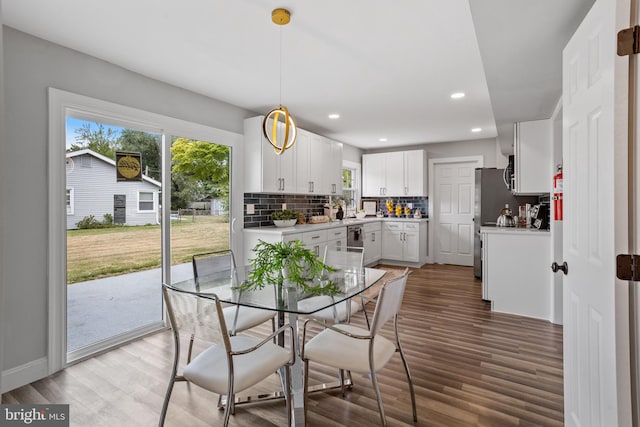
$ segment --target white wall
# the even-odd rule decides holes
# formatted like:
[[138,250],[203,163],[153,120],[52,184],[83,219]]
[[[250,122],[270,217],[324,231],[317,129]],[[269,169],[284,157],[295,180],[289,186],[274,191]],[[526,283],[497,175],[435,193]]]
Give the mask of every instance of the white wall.
[[370,150],[364,152],[366,153],[385,152],[406,150],[423,149],[427,151],[427,155],[429,159],[436,158],[461,157],[482,155],[484,160],[484,167],[503,167],[506,163],[506,158],[499,153],[500,151],[497,147],[497,140],[494,138],[486,139],[423,144],[404,147]]
[[6,323],[2,338],[5,343],[2,367],[3,371],[33,363],[46,357],[48,328],[47,297],[48,282],[47,273],[47,187],[48,134],[47,87],[53,87],[144,110],[239,133],[243,131],[243,120],[256,114],[137,74],[111,64],[28,35],[4,26],[4,38],[5,128],[5,140],[0,145],[0,182],[2,186],[0,209],[0,270],[3,288],[2,311]]
[[361,158],[363,151],[362,149],[351,146],[352,145],[343,144],[343,161],[348,161],[356,163],[361,164]]
[[[2,245],[0,245],[0,374],[3,366],[3,345],[5,333],[4,322],[3,316],[5,311],[3,294],[5,265]],[[4,119],[4,94],[3,85],[4,79],[0,77],[0,159],[6,158],[3,147],[8,146],[4,136],[5,132]],[[4,179],[0,179],[0,200],[5,200],[8,191],[6,187],[9,180]],[[3,34],[0,30],[0,70],[3,70]],[[2,220],[4,216],[4,212],[2,208],[4,204],[0,204],[0,236],[4,236],[3,230],[5,226]],[[2,5],[0,0],[0,28],[2,28]],[[0,392],[2,389],[2,375],[0,375]],[[0,76],[4,74],[0,72]]]

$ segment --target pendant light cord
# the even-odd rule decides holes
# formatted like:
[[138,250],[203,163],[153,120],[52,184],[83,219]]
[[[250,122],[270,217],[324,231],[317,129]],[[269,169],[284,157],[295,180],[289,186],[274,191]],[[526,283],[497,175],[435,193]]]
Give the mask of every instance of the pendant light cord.
[[279,74],[280,74],[279,79],[279,102],[281,106],[282,104],[282,26],[280,26],[279,30],[279,39],[280,37],[279,43]]

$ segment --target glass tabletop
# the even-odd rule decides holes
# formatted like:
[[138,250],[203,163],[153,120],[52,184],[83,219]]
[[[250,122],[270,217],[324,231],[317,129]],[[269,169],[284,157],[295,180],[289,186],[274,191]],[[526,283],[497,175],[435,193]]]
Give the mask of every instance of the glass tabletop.
[[[385,274],[384,270],[368,268],[361,269],[348,267],[330,273],[329,278],[341,291],[335,295],[327,295],[306,293],[294,288],[268,283],[260,289],[239,289],[238,285],[247,284],[251,266],[244,266],[236,269],[235,273],[231,270],[227,270],[211,275],[197,278],[199,280],[190,279],[174,283],[167,286],[178,291],[190,293],[207,298],[211,298],[215,295],[221,302],[282,312],[302,314],[311,314],[339,303],[360,294],[378,282]],[[317,287],[323,284],[318,280],[310,280],[307,285]]]

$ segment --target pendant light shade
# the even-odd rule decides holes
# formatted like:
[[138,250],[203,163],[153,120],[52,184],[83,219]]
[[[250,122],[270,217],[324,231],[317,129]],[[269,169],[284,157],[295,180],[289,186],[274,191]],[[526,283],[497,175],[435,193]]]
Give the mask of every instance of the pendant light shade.
[[297,128],[294,119],[289,113],[287,108],[281,105],[268,112],[263,121],[263,133],[268,142],[273,146],[275,153],[279,155],[283,154],[285,150],[293,146],[295,142],[297,134]]
[[[263,132],[265,137],[274,149],[276,155],[282,155],[284,152],[295,144],[297,133],[297,128],[294,120],[287,108],[282,103],[282,32],[280,32],[280,105],[267,113],[263,121]],[[290,21],[290,12],[285,9],[280,8],[272,10],[272,20],[275,24],[280,26],[287,25]]]

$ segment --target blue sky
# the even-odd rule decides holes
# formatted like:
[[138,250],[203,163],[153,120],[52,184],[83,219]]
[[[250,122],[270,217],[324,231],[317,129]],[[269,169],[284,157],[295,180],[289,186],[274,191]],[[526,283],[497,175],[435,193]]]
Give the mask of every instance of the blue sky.
[[[76,138],[76,129],[81,128],[84,123],[90,123],[92,129],[97,129],[96,122],[89,121],[78,119],[71,117],[66,117],[66,148],[69,148],[72,144],[77,143]],[[119,132],[124,128],[103,124],[106,129],[112,129],[115,131]]]

